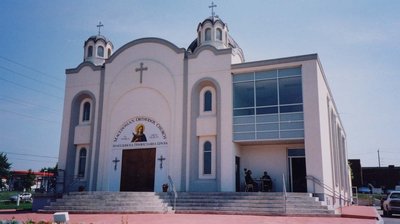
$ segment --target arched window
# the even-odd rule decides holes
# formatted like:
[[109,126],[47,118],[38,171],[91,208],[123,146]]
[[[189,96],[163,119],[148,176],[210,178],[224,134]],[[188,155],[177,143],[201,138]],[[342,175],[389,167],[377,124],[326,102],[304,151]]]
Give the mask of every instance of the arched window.
[[219,28],[217,28],[216,31],[216,39],[222,41],[222,30]]
[[210,142],[208,141],[206,141],[203,146],[203,174],[211,174],[212,170],[212,146]]
[[93,55],[93,46],[89,46],[88,49],[87,57],[92,57]]
[[215,89],[211,86],[204,86],[200,91],[199,96],[200,100],[199,105],[199,115],[201,116],[205,115],[207,116],[212,115],[216,115],[216,110],[217,106],[216,101],[216,93]]
[[111,49],[108,49],[108,59],[111,55]]
[[97,56],[102,57],[104,57],[104,47],[100,46],[97,48]]
[[207,28],[205,31],[205,41],[210,41],[211,39],[211,28]]
[[82,121],[84,122],[86,121],[90,121],[90,112],[91,106],[90,102],[85,102],[83,105],[83,110]]
[[86,148],[81,148],[79,154],[78,171],[78,177],[83,177],[85,176],[86,160],[87,156],[87,152]]
[[207,90],[204,94],[204,111],[212,111],[212,95],[211,91]]

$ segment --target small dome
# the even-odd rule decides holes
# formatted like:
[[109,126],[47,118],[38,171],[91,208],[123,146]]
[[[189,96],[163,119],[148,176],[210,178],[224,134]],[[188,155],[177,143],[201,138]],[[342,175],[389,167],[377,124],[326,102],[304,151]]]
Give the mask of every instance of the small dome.
[[85,41],[85,47],[89,41],[93,41],[95,43],[99,41],[103,41],[105,45],[106,44],[110,44],[113,48],[113,46],[112,42],[108,40],[105,36],[101,35],[94,35],[90,37]]
[[238,63],[244,62],[244,55],[242,50],[233,38],[229,34],[228,25],[222,21],[218,16],[210,16],[198,25],[197,29],[198,37],[188,46],[188,51],[194,52],[198,47],[205,45],[210,45],[218,49],[232,48],[232,52],[233,56],[232,55],[233,62]]
[[102,35],[98,34],[100,35],[94,35],[90,37],[85,41],[84,46],[84,61],[88,61],[91,62],[96,65],[102,65],[105,61],[105,59],[109,58],[111,55],[113,50],[113,46],[112,42]]

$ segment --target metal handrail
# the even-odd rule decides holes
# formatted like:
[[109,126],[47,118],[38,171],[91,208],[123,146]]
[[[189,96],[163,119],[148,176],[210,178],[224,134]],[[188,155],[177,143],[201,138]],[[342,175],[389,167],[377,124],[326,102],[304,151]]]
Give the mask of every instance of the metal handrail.
[[[310,180],[324,188],[326,190],[333,194],[334,195],[329,195],[328,193],[328,196],[330,196],[335,199],[339,199],[339,203],[341,207],[341,200],[343,200],[345,202],[351,203],[351,200],[347,199],[344,197],[342,197],[341,191],[337,192],[329,186],[325,184],[315,177],[310,175],[307,175],[305,178]],[[338,194],[340,196],[335,196]]]
[[176,210],[176,201],[178,196],[177,193],[175,186],[172,179],[170,175],[168,175],[168,179],[170,183],[172,190],[174,194],[174,199],[173,210]]
[[284,212],[286,215],[287,209],[286,210],[287,205],[287,195],[286,182],[284,173],[282,174],[283,186],[283,192],[284,208]]

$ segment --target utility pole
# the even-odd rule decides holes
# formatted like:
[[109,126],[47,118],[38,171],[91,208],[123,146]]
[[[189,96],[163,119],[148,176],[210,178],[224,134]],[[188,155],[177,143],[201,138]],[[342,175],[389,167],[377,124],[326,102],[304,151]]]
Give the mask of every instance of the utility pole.
[[379,147],[377,151],[378,155],[378,161],[379,167],[381,167],[380,156],[380,152]]

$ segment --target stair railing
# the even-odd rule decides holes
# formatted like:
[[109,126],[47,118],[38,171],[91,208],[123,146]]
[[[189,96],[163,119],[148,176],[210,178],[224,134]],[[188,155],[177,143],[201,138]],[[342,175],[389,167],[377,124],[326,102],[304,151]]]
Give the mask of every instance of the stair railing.
[[[333,204],[335,204],[335,200],[338,199],[339,199],[339,203],[341,209],[342,207],[342,200],[345,202],[343,203],[347,203],[351,204],[351,199],[347,199],[342,196],[341,191],[337,192],[329,186],[325,184],[315,177],[310,175],[307,175],[306,178],[307,179],[311,180],[314,184],[318,184],[330,193],[333,195],[328,194],[326,194],[334,199]],[[315,192],[315,186],[314,188],[314,194]],[[336,196],[337,195],[339,196]]]
[[286,181],[284,173],[282,175],[283,190],[283,194],[284,208],[284,213],[285,215],[287,211],[286,206],[287,208],[287,192],[286,185]]
[[175,186],[172,179],[170,175],[168,175],[168,179],[170,183],[172,190],[174,198],[173,199],[173,210],[176,210],[176,201],[178,196],[177,193]]

